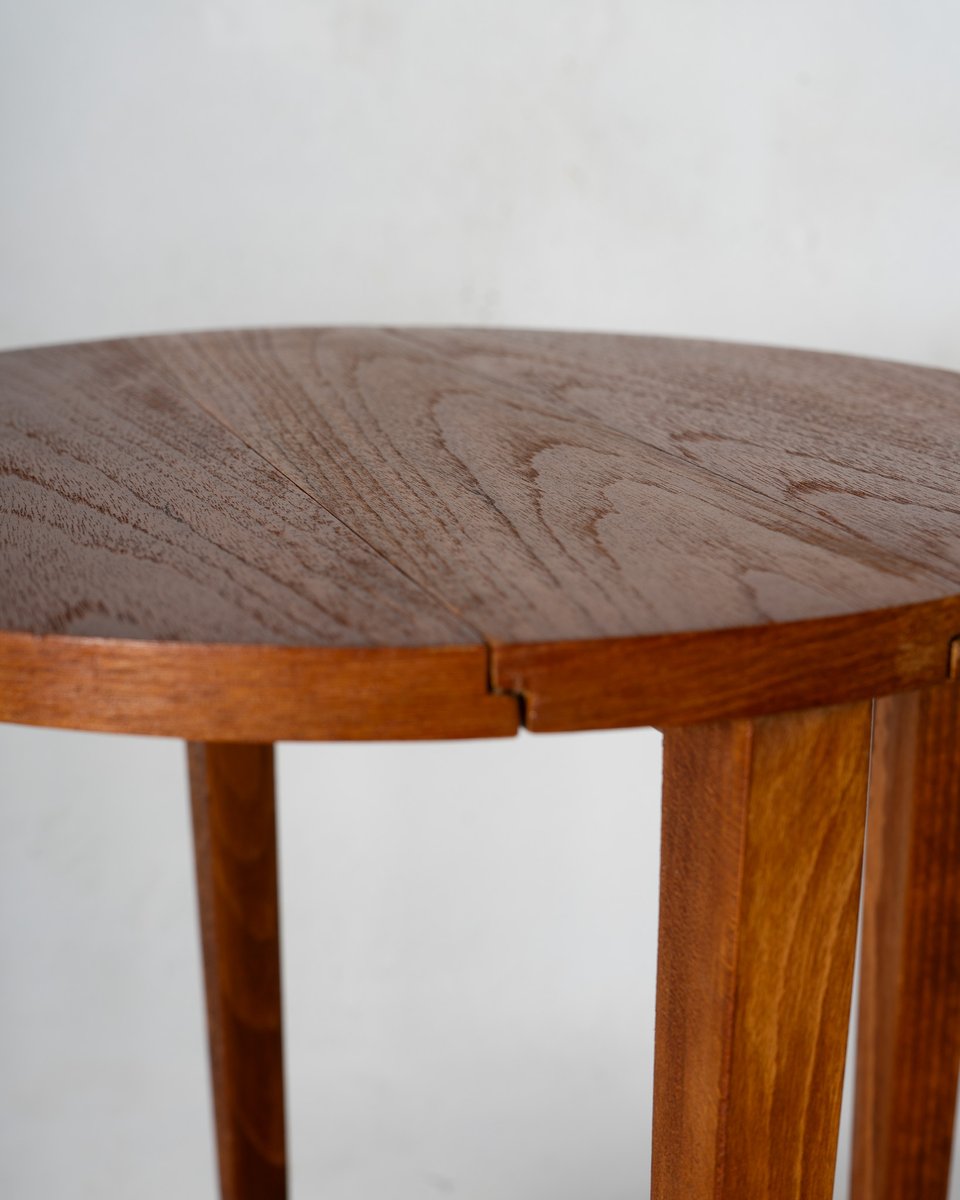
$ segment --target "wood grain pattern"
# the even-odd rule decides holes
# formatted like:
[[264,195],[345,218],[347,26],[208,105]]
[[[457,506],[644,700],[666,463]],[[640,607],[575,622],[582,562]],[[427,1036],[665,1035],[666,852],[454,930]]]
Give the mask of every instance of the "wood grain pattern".
[[195,739],[272,740],[291,737],[472,736],[513,733],[517,725],[516,702],[489,695],[487,654],[481,638],[187,399],[158,363],[150,363],[132,341],[0,354],[0,623],[7,632],[0,635],[0,720],[172,735]]
[[188,748],[198,893],[204,958],[210,1057],[222,1200],[284,1200],[286,1189],[281,989],[273,754],[271,746],[232,744],[193,744]]
[[885,699],[877,704],[869,811],[863,925],[852,1189],[853,1200],[943,1200],[947,1197],[960,1055],[960,686],[951,684]]
[[[0,631],[0,673],[13,682],[0,711],[4,719],[85,726],[95,698],[87,639],[103,638],[93,655],[108,684],[101,705],[115,728],[197,737],[378,736],[359,710],[381,687],[399,699],[404,666],[425,687],[426,672],[454,661],[432,651],[461,648],[474,667],[435,682],[456,718],[434,721],[432,736],[506,731],[524,706],[534,730],[681,722],[836,702],[938,681],[948,641],[960,632],[960,472],[944,449],[960,437],[960,380],[946,373],[804,353],[650,339],[470,332],[296,329],[181,335],[0,354],[0,549],[10,569],[0,575],[0,630],[55,638],[40,652]],[[197,684],[189,656],[156,652],[165,694],[129,705],[124,685],[133,641],[224,651],[223,720],[187,711],[186,696]],[[288,733],[291,691],[265,689],[250,727],[235,717],[229,689],[248,687],[250,657],[225,647],[272,646],[306,655],[305,676],[319,688]],[[316,708],[347,697],[357,688],[347,719],[319,720]],[[258,685],[272,669],[289,682],[293,675],[280,655],[258,659]],[[415,727],[390,702],[382,737]],[[21,675],[43,660],[36,686]],[[60,684],[53,659],[65,655]]]
[[489,692],[486,652],[480,646],[405,648],[333,648],[198,644],[9,634],[0,636],[0,720],[43,726],[173,736],[197,741],[400,740],[513,736],[519,727],[517,698]]
[[3,485],[2,548],[6,569],[0,579],[3,628],[31,633],[208,643],[326,646],[418,646],[480,643],[477,635],[409,581],[276,470],[186,399],[160,361],[150,361],[134,341],[0,354],[0,479]]
[[538,403],[573,419],[595,421],[639,439],[679,460],[740,481],[763,498],[775,499],[914,564],[914,570],[960,582],[960,467],[955,450],[960,434],[960,378],[955,373],[843,355],[692,340],[565,332],[403,331],[411,340],[492,380],[521,389]]
[[[922,563],[795,502],[758,494],[750,471],[728,479],[699,463],[559,405],[555,397],[449,361],[464,334],[437,330],[428,348],[372,330],[291,330],[246,334],[239,350],[233,334],[163,340],[154,350],[207,408],[416,580],[453,607],[490,642],[493,686],[523,697],[528,727],[540,730],[686,721],[846,700],[945,677],[946,644],[960,626],[957,584],[941,575],[935,560]],[[914,390],[922,389],[927,373],[915,370]],[[682,362],[671,392],[683,391]],[[954,377],[934,373],[936,388]],[[507,359],[513,335],[503,335]]]
[[831,1197],[854,961],[872,709],[868,703],[668,730],[665,735],[660,920],[654,1098],[653,1200],[800,1200],[824,1200]]
[[664,634],[824,617],[943,597],[957,591],[957,582],[835,527],[815,515],[766,499],[738,478],[723,478],[614,429],[556,412],[486,376],[478,377],[397,337],[374,330],[282,331],[162,339],[145,347],[213,414],[407,574],[444,600],[494,645]]
[[753,716],[870,698],[944,681],[948,672],[948,645],[960,623],[960,602],[954,599],[935,605],[909,606],[839,618],[717,631],[707,639],[698,634],[648,638],[498,647],[493,659],[493,685],[523,698],[525,727],[536,733],[646,725],[663,727],[737,716]]

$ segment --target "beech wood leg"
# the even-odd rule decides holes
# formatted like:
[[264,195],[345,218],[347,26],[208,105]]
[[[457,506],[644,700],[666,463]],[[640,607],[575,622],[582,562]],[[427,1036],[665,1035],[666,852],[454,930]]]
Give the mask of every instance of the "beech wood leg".
[[270,745],[192,743],[188,749],[198,892],[207,1002],[209,1047],[222,1200],[279,1200],[286,1195],[281,1000],[273,749]]
[[667,730],[665,734],[660,920],[654,1098],[653,1197],[658,1200],[828,1200],[832,1193],[855,952],[871,727],[871,704],[863,704]]
[[852,1190],[853,1200],[944,1200],[947,1194],[960,1050],[960,689],[952,684],[877,701],[868,824],[863,925]]

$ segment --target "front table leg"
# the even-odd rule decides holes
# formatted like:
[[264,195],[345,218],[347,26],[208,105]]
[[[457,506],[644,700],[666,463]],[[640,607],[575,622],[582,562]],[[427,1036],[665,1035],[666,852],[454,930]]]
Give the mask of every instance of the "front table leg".
[[280,970],[273,748],[268,745],[197,743],[188,746],[197,879],[205,974],[209,1045],[222,1200],[280,1200],[286,1193]]
[[871,732],[871,703],[674,729],[665,732],[662,852],[654,1099],[653,1200],[829,1200],[832,1192],[855,951]]

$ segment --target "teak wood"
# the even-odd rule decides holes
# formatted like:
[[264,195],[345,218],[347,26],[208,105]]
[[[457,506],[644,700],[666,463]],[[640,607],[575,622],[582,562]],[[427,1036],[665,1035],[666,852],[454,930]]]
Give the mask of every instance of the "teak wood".
[[877,706],[867,842],[852,1189],[852,1200],[946,1200],[960,1056],[960,685],[948,684],[933,689],[882,699]]
[[354,740],[494,737],[515,735],[520,721],[516,697],[490,691],[486,655],[480,646],[374,648],[329,648],[202,644],[46,636],[14,633],[0,636],[0,718],[50,726],[133,733],[143,732],[203,741]]
[[575,420],[591,420],[645,442],[671,458],[738,482],[754,493],[792,509],[912,564],[912,576],[949,579],[954,590],[960,577],[955,498],[960,480],[960,462],[956,456],[957,375],[951,372],[833,354],[682,339],[546,332],[471,330],[411,330],[402,335],[478,375],[525,391],[532,401]]
[[870,743],[871,705],[858,705],[670,730],[665,735],[660,917],[654,1099],[653,1200],[827,1200],[831,1197],[854,961]]
[[597,334],[345,328],[227,331],[35,348],[0,354],[0,721],[171,736],[189,741],[222,1190],[227,1200],[281,1196],[285,1185],[272,749],[277,740],[456,738],[650,724],[666,729],[654,1160],[655,1200],[828,1196],[830,1191],[852,969],[871,706],[876,701],[856,1118],[854,1200],[935,1200],[945,1187],[960,1038],[957,960],[960,763],[956,685],[945,682],[960,657],[960,375],[918,367],[791,350]]
[[[795,351],[654,339],[445,330],[297,329],[195,334],[22,350],[0,355],[0,648],[0,719],[221,740],[409,736],[418,725],[400,712],[407,685],[433,691],[431,737],[514,733],[523,708],[530,727],[542,730],[693,721],[847,701],[936,683],[944,677],[946,645],[960,630],[960,471],[950,450],[960,439],[960,377],[940,371]],[[226,685],[216,704],[189,705],[198,671],[182,645],[215,656]],[[298,720],[290,652],[306,665],[308,703]],[[246,717],[250,690],[258,692],[257,717]],[[138,700],[130,654],[140,655]]]
[[194,743],[189,746],[189,769],[207,1004],[211,1066],[222,1200],[283,1200],[286,1194],[281,985],[273,758],[272,746]]

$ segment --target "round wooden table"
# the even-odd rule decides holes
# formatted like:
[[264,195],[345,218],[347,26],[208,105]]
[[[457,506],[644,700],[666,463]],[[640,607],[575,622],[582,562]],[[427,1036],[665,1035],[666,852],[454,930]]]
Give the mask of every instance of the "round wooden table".
[[960,713],[955,673],[960,619],[960,375],[909,366],[786,350],[609,335],[412,329],[290,329],[139,338],[0,354],[0,720],[40,725],[178,736],[188,741],[222,1195],[237,1200],[277,1198],[286,1192],[272,742],[290,739],[465,738],[636,725],[665,729],[653,1174],[655,1200],[831,1197],[861,887],[861,861],[869,791],[853,1185],[857,1200],[945,1196],[960,1047]]

